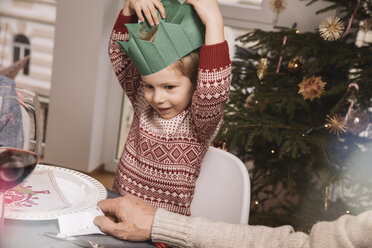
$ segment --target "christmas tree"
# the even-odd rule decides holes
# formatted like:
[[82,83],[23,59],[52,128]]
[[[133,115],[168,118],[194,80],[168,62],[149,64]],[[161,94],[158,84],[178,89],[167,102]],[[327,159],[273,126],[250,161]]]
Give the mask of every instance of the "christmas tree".
[[[245,162],[252,161],[254,165],[249,170],[252,186],[250,224],[255,224],[275,226],[287,224],[294,226],[298,230],[307,231],[316,222],[322,220],[333,220],[346,213],[357,214],[372,207],[372,139],[371,132],[372,66],[372,43],[365,42],[361,45],[356,45],[357,35],[366,34],[372,27],[372,4],[370,0],[350,1],[328,0],[330,6],[318,12],[323,13],[332,10],[330,16],[313,32],[302,33],[297,31],[295,23],[292,27],[280,27],[270,32],[255,30],[237,38],[242,45],[238,47],[232,63],[232,84],[229,101],[226,107],[225,121],[217,140],[226,142],[228,150],[234,153]],[[306,4],[312,4],[314,0]]]

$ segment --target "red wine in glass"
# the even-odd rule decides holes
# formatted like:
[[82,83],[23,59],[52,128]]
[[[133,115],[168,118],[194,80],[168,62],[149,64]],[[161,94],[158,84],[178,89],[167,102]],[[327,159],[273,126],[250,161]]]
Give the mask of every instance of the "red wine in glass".
[[40,105],[38,99],[38,95],[34,92],[30,90],[22,89],[11,86],[4,86],[0,85],[0,248],[5,248],[5,237],[3,236],[4,224],[4,192],[20,184],[33,170],[37,164],[40,153],[41,146],[40,123]]
[[32,172],[36,165],[38,161],[38,157],[35,153],[28,151],[14,148],[4,147],[0,147],[0,192],[4,192],[18,185]]

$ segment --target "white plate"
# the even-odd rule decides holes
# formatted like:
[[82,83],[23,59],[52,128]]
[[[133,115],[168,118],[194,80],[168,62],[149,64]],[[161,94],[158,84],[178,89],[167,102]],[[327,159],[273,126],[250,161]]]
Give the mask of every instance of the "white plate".
[[69,169],[60,167],[38,164],[34,170],[35,171],[40,171],[49,170],[54,174],[57,185],[71,204],[71,207],[60,209],[55,209],[44,211],[32,211],[34,210],[23,211],[6,208],[4,217],[10,219],[29,220],[47,220],[56,219],[61,215],[79,212],[97,205],[97,202],[107,198],[107,192],[103,185],[93,178],[85,174]]

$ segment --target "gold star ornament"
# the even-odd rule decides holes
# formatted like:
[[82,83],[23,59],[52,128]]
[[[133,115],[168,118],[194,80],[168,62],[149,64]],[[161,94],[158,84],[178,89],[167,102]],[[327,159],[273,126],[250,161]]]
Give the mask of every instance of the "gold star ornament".
[[300,90],[297,92],[303,96],[305,100],[308,99],[313,100],[316,98],[320,98],[320,97],[324,92],[324,88],[326,84],[326,83],[322,81],[321,77],[317,77],[313,76],[309,78],[304,78],[302,82],[298,84]]
[[327,18],[320,24],[319,29],[320,34],[323,38],[325,40],[329,41],[333,41],[338,40],[342,36],[344,28],[344,25],[342,21],[338,17],[334,16],[331,16]]
[[267,69],[268,63],[267,58],[261,58],[258,64],[257,69],[257,75],[260,80],[262,80],[266,74],[267,73]]
[[325,126],[329,131],[329,132],[338,136],[343,133],[346,133],[347,129],[347,126],[343,121],[339,114],[337,114],[332,117],[328,116],[327,117]]
[[279,13],[283,12],[286,8],[287,4],[286,0],[271,0],[270,3],[270,7],[275,13]]

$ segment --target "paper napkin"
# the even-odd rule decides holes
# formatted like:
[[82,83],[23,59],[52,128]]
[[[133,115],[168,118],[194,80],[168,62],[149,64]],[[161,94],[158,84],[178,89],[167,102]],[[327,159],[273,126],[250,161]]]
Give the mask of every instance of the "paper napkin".
[[92,222],[96,216],[103,216],[104,214],[98,206],[84,211],[60,216],[58,219],[60,234],[67,236],[73,236],[93,234],[105,234]]

